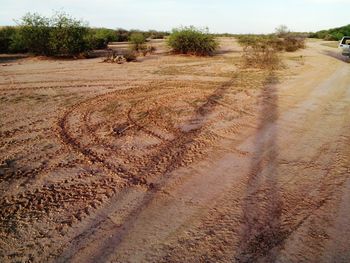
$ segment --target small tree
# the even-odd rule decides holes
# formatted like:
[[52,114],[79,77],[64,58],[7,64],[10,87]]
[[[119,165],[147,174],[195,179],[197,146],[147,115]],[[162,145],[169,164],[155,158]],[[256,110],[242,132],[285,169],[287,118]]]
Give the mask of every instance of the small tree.
[[49,44],[50,34],[50,21],[47,17],[41,16],[36,13],[30,14],[32,13],[28,13],[22,17],[20,25],[20,30],[21,40],[25,48],[30,52],[35,54],[48,55],[51,53]]
[[21,29],[16,28],[14,33],[11,37],[11,40],[9,48],[9,52],[12,53],[28,52],[28,48],[27,47],[23,36],[21,33]]
[[0,29],[0,53],[6,53],[10,52],[11,47],[11,43],[13,38],[16,33],[16,29],[13,27],[5,27]]
[[130,36],[129,42],[131,43],[131,49],[134,51],[138,51],[136,52],[142,51],[146,49],[145,42],[146,44],[146,39],[142,33],[134,32],[136,33],[132,33]]
[[279,37],[283,38],[287,36],[290,32],[290,31],[286,25],[281,25],[275,29],[276,35]]
[[175,29],[174,28],[168,39],[167,44],[171,47],[173,52],[183,54],[191,54],[195,55],[202,56],[212,55],[217,48],[219,44],[218,43],[213,35],[209,34],[208,29],[203,30],[190,26],[191,27],[186,27]]
[[86,38],[88,32],[88,28],[84,25],[82,21],[73,18],[64,13],[56,13],[51,20],[50,27],[51,25],[50,40],[50,47],[52,54],[56,55],[71,56],[79,54],[86,51],[90,49],[87,43]]
[[39,55],[68,56],[74,56],[86,51],[90,50],[87,39],[88,32],[88,28],[82,21],[72,18],[64,13],[57,13],[50,19],[35,13],[34,14],[28,13],[21,20],[19,24],[19,32],[14,37],[11,47],[15,49],[19,47],[32,53]]

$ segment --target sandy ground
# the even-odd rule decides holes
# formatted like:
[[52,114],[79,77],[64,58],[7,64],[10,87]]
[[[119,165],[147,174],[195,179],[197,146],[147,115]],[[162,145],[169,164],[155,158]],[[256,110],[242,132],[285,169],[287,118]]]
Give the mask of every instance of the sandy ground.
[[308,41],[308,49],[283,55],[283,69],[273,72],[241,68],[241,51],[233,39],[222,39],[220,54],[210,58],[201,58],[167,55],[161,52],[124,65],[100,63],[102,58],[83,60],[49,60],[1,56],[0,79],[0,262],[350,262],[350,65],[339,56],[339,50],[325,45],[320,41]]

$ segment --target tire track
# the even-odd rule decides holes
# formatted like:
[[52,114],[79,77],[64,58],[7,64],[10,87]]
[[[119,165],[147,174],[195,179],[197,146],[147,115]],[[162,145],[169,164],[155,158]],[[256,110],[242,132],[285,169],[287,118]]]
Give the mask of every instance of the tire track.
[[[190,119],[199,122],[199,126],[189,131],[180,131],[175,134],[174,139],[167,141],[163,141],[160,145],[159,150],[152,156],[150,156],[147,164],[134,175],[141,180],[147,174],[147,180],[153,180],[149,185],[149,189],[145,194],[141,201],[136,207],[132,209],[125,220],[122,228],[118,229],[113,238],[103,238],[102,246],[94,257],[101,259],[106,259],[109,255],[119,244],[137,219],[142,210],[146,209],[155,196],[167,183],[170,178],[170,173],[177,168],[186,164],[185,160],[187,154],[203,154],[199,149],[203,150],[206,145],[197,141],[206,127],[205,118],[215,110],[217,103],[234,83],[231,81],[222,85],[214,91],[211,95],[207,97],[206,102],[199,107],[194,112],[194,116]],[[81,240],[76,240],[75,243],[76,250],[71,250],[65,251],[60,255],[61,260],[70,260],[73,255],[84,253],[83,248],[88,245],[87,242],[91,242],[90,238],[94,238],[89,235],[80,234],[85,237]],[[99,236],[105,236],[100,231]],[[100,222],[99,225],[104,224],[104,222]],[[108,232],[108,229],[103,230]]]

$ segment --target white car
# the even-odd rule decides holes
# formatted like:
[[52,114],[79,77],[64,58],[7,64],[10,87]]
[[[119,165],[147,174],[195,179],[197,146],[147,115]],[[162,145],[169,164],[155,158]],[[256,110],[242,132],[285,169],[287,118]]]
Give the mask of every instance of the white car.
[[346,36],[340,41],[339,48],[342,48],[343,52],[341,53],[345,56],[348,56],[350,59],[350,36]]

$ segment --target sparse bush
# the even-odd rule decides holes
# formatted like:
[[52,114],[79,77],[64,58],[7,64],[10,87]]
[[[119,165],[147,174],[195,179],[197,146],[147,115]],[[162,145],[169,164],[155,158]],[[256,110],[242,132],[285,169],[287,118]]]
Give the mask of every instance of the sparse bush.
[[141,33],[132,33],[130,37],[129,41],[131,45],[131,50],[133,51],[142,52],[147,49],[146,44],[145,46],[146,40],[145,36]]
[[202,56],[212,55],[218,47],[218,43],[213,35],[209,34],[208,30],[203,30],[197,29],[192,26],[191,27],[187,27],[176,29],[174,29],[168,39],[167,43],[171,47],[173,52],[183,54],[188,54]]
[[148,54],[148,50],[147,46],[143,46],[141,50],[140,49],[140,53],[144,56],[146,56]]
[[245,36],[238,37],[238,42],[243,48],[243,58],[245,66],[252,67],[260,68],[277,69],[280,65],[280,60],[278,55],[279,49],[280,49],[276,38],[269,36],[260,36],[249,35]]
[[298,50],[299,49],[305,48],[305,39],[301,37],[287,36],[284,40],[283,42],[284,46],[284,50],[288,52],[294,52]]
[[284,50],[285,51],[290,52],[294,52],[298,50],[298,49],[305,48],[305,41],[306,35],[302,33],[294,33],[289,30],[287,26],[283,25],[280,26],[275,29],[276,35],[279,40],[283,40],[278,44],[282,47],[280,51]]
[[137,54],[136,56],[135,52],[128,50],[124,52],[123,55],[127,62],[133,62],[137,60]]
[[284,38],[280,38],[275,35],[244,35],[238,37],[238,42],[243,48],[243,57],[246,66],[250,66],[262,68],[266,68],[275,69],[280,66],[280,61],[278,53],[283,51],[292,52],[305,47],[305,36],[298,34],[289,33],[285,35],[284,34]]
[[282,38],[286,37],[290,32],[290,31],[286,25],[280,25],[280,26],[275,29],[275,30],[277,37]]
[[148,46],[147,47],[147,51],[150,55],[151,54],[155,53],[156,49],[157,51],[156,47],[155,47],[151,45],[150,45]]

